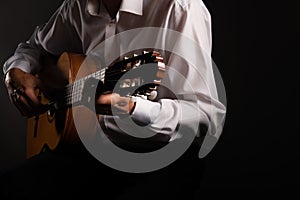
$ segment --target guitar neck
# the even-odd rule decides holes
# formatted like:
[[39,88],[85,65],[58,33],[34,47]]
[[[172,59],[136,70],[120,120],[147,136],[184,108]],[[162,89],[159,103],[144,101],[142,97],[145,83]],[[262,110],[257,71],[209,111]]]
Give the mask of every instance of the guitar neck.
[[[73,105],[77,105],[82,103],[84,97],[84,90],[88,87],[97,87],[99,81],[102,81],[103,87],[101,92],[110,91],[114,91],[115,86],[117,82],[121,79],[124,74],[131,70],[139,73],[133,77],[127,77],[121,80],[120,84],[117,88],[119,92],[124,93],[121,95],[127,95],[129,90],[135,90],[139,87],[145,82],[149,83],[148,79],[153,82],[153,85],[157,85],[159,81],[158,79],[162,78],[165,70],[165,66],[162,61],[163,59],[158,52],[145,52],[140,55],[135,55],[129,58],[125,58],[122,60],[110,66],[90,74],[67,85],[63,88],[62,92],[57,94],[56,100],[59,99],[60,101],[56,107],[70,107]],[[147,73],[144,73],[148,77],[143,77],[143,72],[141,72],[140,66],[145,65],[143,64],[156,63],[155,66],[157,67],[148,67]],[[146,87],[142,93],[149,91]],[[57,102],[53,103],[57,105]]]
[[96,79],[103,82],[105,77],[105,69],[103,69],[96,72],[90,74],[86,76],[85,77],[75,81],[74,82],[67,85],[64,89],[64,94],[65,94],[64,98],[64,102],[65,106],[69,107],[75,104],[79,104],[82,100],[83,96],[83,89],[84,91],[86,81],[91,78]]

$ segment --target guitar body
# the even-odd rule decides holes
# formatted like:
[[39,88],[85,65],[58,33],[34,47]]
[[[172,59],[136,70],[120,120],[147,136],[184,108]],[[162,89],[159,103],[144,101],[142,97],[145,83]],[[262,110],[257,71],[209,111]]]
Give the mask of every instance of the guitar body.
[[[73,114],[80,114],[81,117],[86,120],[88,116],[92,118],[88,109],[82,106],[78,106],[74,108],[68,108],[52,112],[48,111],[42,114],[29,118],[27,125],[27,158],[35,155],[48,148],[52,150],[55,149],[60,142],[71,143],[79,143],[80,141],[73,120]],[[70,83],[74,82],[78,71],[86,56],[79,54],[63,53],[55,66],[50,66],[40,73],[38,75],[46,87],[46,89],[50,91],[56,88],[62,87]],[[40,93],[39,96],[42,104],[47,104],[49,100],[44,94]],[[86,75],[81,70],[82,76]]]

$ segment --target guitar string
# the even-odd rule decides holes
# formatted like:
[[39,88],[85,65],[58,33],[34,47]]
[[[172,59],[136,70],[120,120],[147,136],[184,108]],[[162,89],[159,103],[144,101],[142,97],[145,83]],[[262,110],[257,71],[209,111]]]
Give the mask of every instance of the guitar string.
[[[64,98],[67,103],[71,102],[76,103],[81,100],[82,92],[84,87],[85,79],[83,80],[79,80],[81,81],[75,83],[75,81],[73,84],[69,85],[65,88],[67,94]],[[115,82],[119,80],[120,79],[113,79],[109,80],[106,80],[106,82]],[[120,73],[115,73],[114,75],[118,74],[122,74]],[[104,76],[102,77],[100,77],[100,79],[104,78]],[[96,77],[93,78],[97,78],[97,75]]]
[[[79,86],[83,86],[83,85],[85,81],[86,80],[91,77],[98,78],[100,77],[100,80],[103,79],[105,78],[103,77],[108,77],[113,76],[119,74],[121,74],[130,70],[123,71],[125,72],[121,72],[113,73],[112,75],[111,71],[108,72],[111,74],[106,74],[106,76],[105,75],[105,73],[104,73],[106,69],[102,69],[83,78],[78,80],[73,83],[67,85],[64,89],[66,90],[67,94],[64,98],[67,102],[71,101],[68,99],[72,98],[72,95],[76,100],[79,94],[79,97],[82,92],[83,87],[79,88],[78,90],[78,84]],[[114,79],[109,81],[118,81]],[[116,72],[117,70],[112,71],[112,72]],[[99,75],[96,75],[97,74]]]

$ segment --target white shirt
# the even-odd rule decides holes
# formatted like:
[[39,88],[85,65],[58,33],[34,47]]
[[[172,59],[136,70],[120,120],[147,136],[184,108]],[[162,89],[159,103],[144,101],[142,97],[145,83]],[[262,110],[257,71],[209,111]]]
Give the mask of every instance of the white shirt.
[[[192,92],[197,99],[189,102],[188,98],[181,101],[167,99],[162,99],[157,102],[146,100],[138,99],[134,111],[130,117],[136,121],[148,124],[148,130],[160,133],[171,141],[182,137],[176,132],[179,126],[193,127],[198,124],[205,124],[208,128],[208,135],[217,139],[220,135],[225,115],[225,106],[219,101],[211,64],[210,57],[212,47],[211,24],[211,18],[207,9],[201,0],[130,0],[122,1],[121,6],[116,18],[112,19],[103,5],[100,0],[66,0],[45,25],[36,29],[31,39],[26,42],[19,45],[15,53],[4,65],[4,74],[10,69],[16,67],[30,73],[36,73],[41,67],[38,61],[40,57],[47,52],[58,56],[65,51],[79,53],[88,54],[99,44],[112,36],[126,31],[144,27],[153,27],[169,29],[179,32],[201,46],[201,55],[198,56],[208,60],[201,60],[202,65],[195,68],[175,55],[166,55],[165,61],[167,65],[181,74],[192,87],[193,91],[187,87],[186,82],[180,81],[175,73],[170,72],[166,77],[166,82],[176,89],[176,93],[189,96]],[[126,127],[123,120],[110,116],[104,116],[100,118],[106,129],[118,138],[118,134],[123,134],[118,125],[116,125],[115,121]],[[184,45],[177,41],[167,41],[165,42],[177,44],[184,49]],[[199,130],[195,130],[198,136],[202,134]],[[201,71],[201,76],[197,76],[198,71]],[[193,49],[187,49],[193,54]]]

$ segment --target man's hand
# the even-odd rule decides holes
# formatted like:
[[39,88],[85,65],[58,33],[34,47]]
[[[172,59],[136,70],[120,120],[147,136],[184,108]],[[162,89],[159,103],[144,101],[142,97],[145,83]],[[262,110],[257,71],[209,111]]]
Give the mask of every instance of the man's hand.
[[5,83],[7,87],[9,96],[11,100],[16,106],[19,110],[23,116],[31,116],[44,110],[43,106],[40,103],[36,95],[35,90],[38,89],[42,89],[40,80],[35,76],[29,73],[27,73],[17,68],[13,68],[7,73],[5,79]]
[[[100,110],[102,105],[104,108],[108,106],[117,113],[126,114],[128,114],[132,112],[135,106],[135,102],[132,101],[131,98],[125,97],[121,97],[119,94],[115,93],[111,93],[107,94],[103,94],[99,96],[96,100],[96,105],[97,103],[100,107]],[[101,114],[101,109],[100,112]]]

